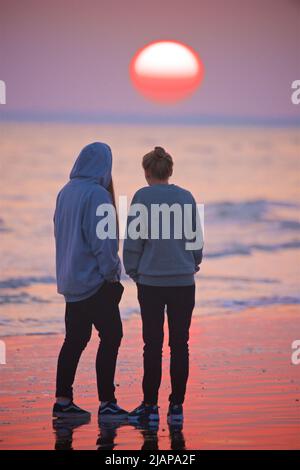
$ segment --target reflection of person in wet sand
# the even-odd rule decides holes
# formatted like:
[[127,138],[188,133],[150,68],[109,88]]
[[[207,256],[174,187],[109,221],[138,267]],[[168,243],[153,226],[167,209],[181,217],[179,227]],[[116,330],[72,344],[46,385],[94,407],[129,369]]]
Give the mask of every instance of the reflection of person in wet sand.
[[82,417],[71,420],[58,418],[53,420],[53,428],[55,435],[55,450],[73,450],[73,434],[74,430],[80,427],[90,423],[90,417]]
[[[71,420],[58,418],[53,420],[53,428],[55,435],[55,450],[73,450],[73,432],[78,428],[90,423],[90,417],[84,417]],[[112,450],[118,446],[117,437],[117,429],[126,426],[131,426],[127,421],[118,419],[117,421],[99,421],[99,433],[96,444],[97,450]],[[134,424],[134,428],[139,431],[143,439],[142,443],[141,450],[159,450],[159,444],[158,431],[159,427],[158,423],[147,423]],[[185,450],[185,441],[182,429],[182,424],[168,424],[169,432],[170,446],[171,450]]]
[[[158,434],[159,426],[158,422],[151,422],[147,421],[147,422],[136,424],[135,428],[140,431],[143,438],[143,442],[141,450],[159,450],[159,441]],[[185,450],[185,441],[184,436],[182,431],[183,427],[182,423],[178,423],[176,424],[168,424],[169,432],[170,446],[171,450]]]
[[116,445],[117,445],[115,441],[117,437],[117,429],[123,426],[127,426],[127,420],[122,420],[118,419],[117,421],[105,421],[99,420],[99,433],[96,445],[97,445],[97,450],[110,450],[114,449]]

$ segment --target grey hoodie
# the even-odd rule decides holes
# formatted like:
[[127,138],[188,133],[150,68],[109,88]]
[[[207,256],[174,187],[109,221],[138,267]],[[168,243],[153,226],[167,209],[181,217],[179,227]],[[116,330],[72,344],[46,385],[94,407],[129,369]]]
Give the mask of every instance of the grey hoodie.
[[96,234],[96,227],[100,217],[96,216],[96,208],[103,203],[112,203],[111,196],[107,189],[111,180],[112,156],[110,147],[104,143],[97,142],[88,145],[82,149],[74,165],[70,175],[70,181],[62,188],[57,197],[54,219],[54,230],[56,246],[56,265],[57,287],[58,292],[64,295],[66,301],[71,302],[82,300],[94,294],[105,281],[118,280],[120,276],[121,266],[118,254],[118,239],[99,239]]

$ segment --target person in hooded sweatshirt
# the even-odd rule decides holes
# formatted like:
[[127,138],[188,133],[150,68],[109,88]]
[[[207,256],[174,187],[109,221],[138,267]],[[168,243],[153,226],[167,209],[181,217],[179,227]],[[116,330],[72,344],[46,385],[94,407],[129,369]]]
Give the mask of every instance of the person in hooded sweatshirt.
[[97,142],[88,145],[82,149],[70,174],[70,181],[62,188],[57,197],[54,219],[54,230],[56,250],[57,291],[64,296],[66,302],[65,313],[65,322],[66,332],[65,339],[58,358],[56,385],[56,402],[53,408],[53,417],[78,417],[89,418],[91,414],[73,403],[73,384],[77,367],[81,354],[90,339],[93,325],[98,331],[100,342],[96,359],[97,386],[100,404],[98,414],[100,418],[126,416],[127,412],[118,406],[115,396],[114,378],[118,351],[122,337],[122,326],[119,309],[119,304],[124,289],[120,281],[121,266],[118,251],[117,221],[115,212],[115,236],[99,237],[96,231],[97,225],[104,218],[96,210],[104,203],[115,209],[115,205],[112,180],[112,155],[110,147],[106,143]]
[[[127,274],[136,282],[143,327],[144,354],[143,399],[141,404],[129,414],[129,420],[134,421],[144,419],[155,422],[159,421],[158,396],[162,371],[162,349],[163,345],[165,308],[167,312],[169,331],[171,390],[169,400],[168,419],[169,423],[180,423],[183,419],[183,407],[189,370],[189,352],[188,345],[190,324],[195,301],[195,282],[194,277],[202,260],[203,236],[201,224],[195,199],[190,192],[174,184],[168,183],[173,171],[173,158],[164,148],[157,146],[143,157],[143,165],[146,180],[149,186],[139,189],[133,197],[127,223],[127,235],[124,242],[123,262]],[[163,215],[151,210],[159,208],[162,210],[168,208],[170,217],[163,221]],[[140,236],[131,231],[131,227],[139,227]],[[163,232],[164,221],[171,230]],[[185,216],[186,227],[190,226],[190,231],[183,229]],[[137,224],[136,213],[140,214]],[[176,233],[175,226],[181,230]],[[175,211],[172,216],[170,208]],[[144,206],[148,211],[143,211]]]

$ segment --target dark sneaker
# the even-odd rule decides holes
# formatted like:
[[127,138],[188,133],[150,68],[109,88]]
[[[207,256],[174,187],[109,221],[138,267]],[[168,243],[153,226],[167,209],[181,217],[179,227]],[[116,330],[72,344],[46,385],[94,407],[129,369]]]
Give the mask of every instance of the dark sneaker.
[[148,420],[149,421],[158,421],[159,419],[158,405],[145,405],[143,402],[142,404],[131,412],[130,412],[128,416],[130,421]]
[[119,407],[117,403],[113,402],[108,402],[106,405],[102,406],[100,405],[98,412],[98,419],[103,420],[116,420],[123,419],[127,418],[128,414],[128,412],[120,407]]
[[53,409],[53,417],[62,418],[73,418],[71,419],[78,418],[87,418],[91,416],[90,412],[84,410],[76,405],[72,402],[71,402],[67,405],[63,405],[56,403],[54,404]]
[[183,420],[183,408],[181,404],[178,404],[178,405],[170,403],[168,411],[168,415],[167,415],[169,424],[170,423],[177,422],[182,422]]

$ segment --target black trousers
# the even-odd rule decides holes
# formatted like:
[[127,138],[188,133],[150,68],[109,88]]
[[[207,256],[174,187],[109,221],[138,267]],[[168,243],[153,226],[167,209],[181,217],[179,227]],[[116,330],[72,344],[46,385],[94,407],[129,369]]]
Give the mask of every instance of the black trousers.
[[144,366],[143,389],[145,403],[156,404],[158,400],[158,393],[161,381],[162,365],[162,350],[164,335],[164,326],[165,306],[167,310],[167,314],[169,331],[169,343],[171,355],[170,364],[171,388],[171,393],[168,399],[174,404],[182,404],[184,400],[189,371],[189,351],[188,347],[189,331],[193,309],[195,304],[195,285],[170,287],[152,286],[137,284],[138,292],[138,298],[140,305],[143,328],[144,352]]
[[56,386],[56,396],[67,397],[73,400],[73,384],[78,363],[81,355],[91,337],[93,324],[98,331],[100,342],[96,359],[96,366],[98,395],[100,401],[115,401],[115,394],[114,379],[117,356],[123,333],[122,330],[122,324],[118,305],[121,299],[124,288],[121,283],[111,283],[105,282],[95,294],[87,299],[76,302],[66,302],[65,318],[66,332],[65,339],[58,358]]

